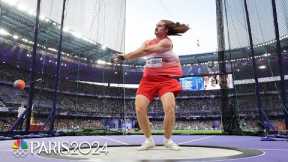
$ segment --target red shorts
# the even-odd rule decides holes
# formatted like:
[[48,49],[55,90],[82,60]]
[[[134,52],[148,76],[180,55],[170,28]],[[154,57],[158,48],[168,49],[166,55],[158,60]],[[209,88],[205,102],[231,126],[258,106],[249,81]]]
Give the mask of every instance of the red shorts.
[[154,77],[148,76],[150,77],[143,77],[140,82],[139,87],[136,94],[139,95],[143,95],[149,99],[151,103],[153,101],[154,97],[158,96],[160,97],[166,93],[169,92],[173,92],[176,97],[179,92],[180,92],[181,88],[181,86],[177,79],[166,77],[168,76],[152,76]]

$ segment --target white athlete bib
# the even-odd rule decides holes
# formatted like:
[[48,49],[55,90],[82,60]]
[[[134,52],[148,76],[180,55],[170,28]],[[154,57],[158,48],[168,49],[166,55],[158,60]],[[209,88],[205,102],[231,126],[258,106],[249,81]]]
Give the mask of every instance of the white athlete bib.
[[147,58],[145,66],[148,67],[161,67],[162,65],[162,61],[163,63],[162,58],[158,57],[152,57],[148,59]]

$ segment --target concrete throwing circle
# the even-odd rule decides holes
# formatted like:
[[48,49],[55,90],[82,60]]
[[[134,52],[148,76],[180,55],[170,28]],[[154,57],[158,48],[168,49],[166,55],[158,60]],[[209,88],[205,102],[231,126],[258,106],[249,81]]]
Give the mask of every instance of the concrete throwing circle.
[[[235,159],[262,155],[264,152],[257,150],[239,149],[235,148],[208,146],[185,146],[181,145],[182,150],[176,151],[170,150],[162,146],[157,146],[151,150],[141,151],[137,151],[137,146],[112,146],[107,148],[108,152],[107,154],[102,153],[96,154],[91,153],[86,155],[82,154],[51,154],[41,153],[40,156],[51,158],[71,160],[91,161],[98,162],[111,161],[116,161],[120,162],[123,161],[128,162],[141,161],[152,162],[161,160],[169,160],[170,162],[177,161],[203,161],[216,160]],[[90,151],[84,150],[89,148],[84,148],[81,151],[86,153]]]

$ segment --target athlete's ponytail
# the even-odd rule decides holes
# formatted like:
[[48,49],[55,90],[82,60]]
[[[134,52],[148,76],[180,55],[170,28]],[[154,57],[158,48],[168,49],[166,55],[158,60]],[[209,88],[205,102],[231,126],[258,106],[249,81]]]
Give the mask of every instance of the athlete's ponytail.
[[178,22],[175,23],[175,22],[168,20],[160,20],[165,23],[166,27],[168,30],[167,36],[168,35],[181,35],[179,34],[184,33],[190,29],[188,25],[184,24],[181,24]]

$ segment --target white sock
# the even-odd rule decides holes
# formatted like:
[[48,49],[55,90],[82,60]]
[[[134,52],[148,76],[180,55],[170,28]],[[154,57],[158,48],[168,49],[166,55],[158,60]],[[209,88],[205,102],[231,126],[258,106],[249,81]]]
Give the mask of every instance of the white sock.
[[153,140],[152,136],[151,136],[147,138],[146,136],[146,140],[153,141]]
[[167,138],[165,137],[164,141],[167,142],[173,141],[170,139],[172,138]]

